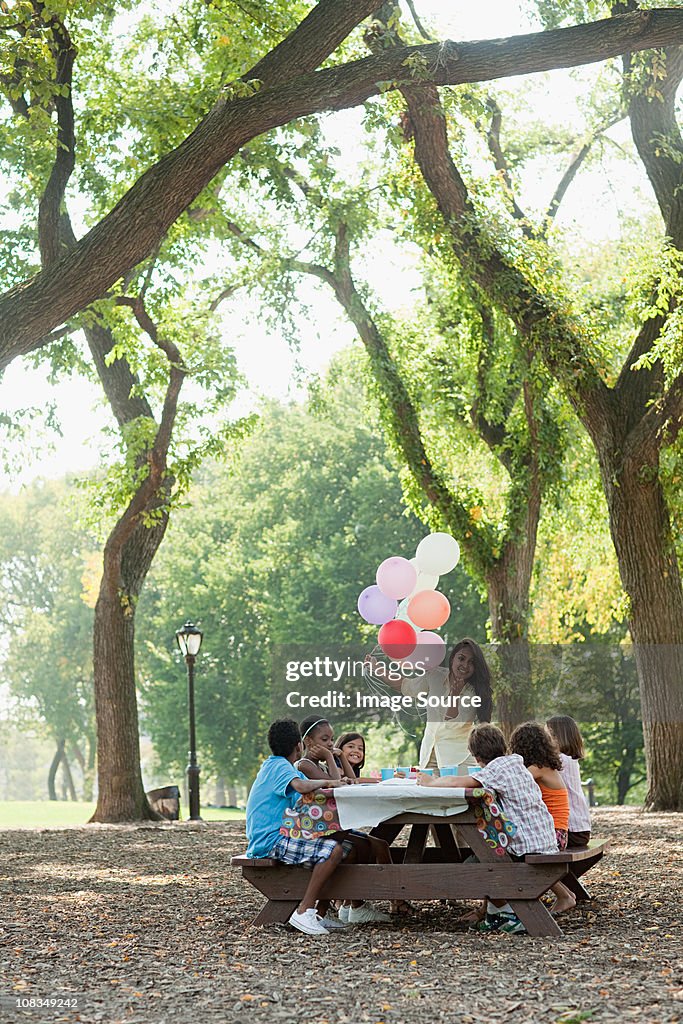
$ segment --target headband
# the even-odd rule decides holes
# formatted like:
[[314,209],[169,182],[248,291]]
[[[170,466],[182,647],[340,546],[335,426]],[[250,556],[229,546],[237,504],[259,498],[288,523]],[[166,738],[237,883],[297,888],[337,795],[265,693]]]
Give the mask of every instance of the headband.
[[327,719],[320,719],[311,724],[303,734],[301,738],[302,740],[318,725],[324,723],[328,721]]

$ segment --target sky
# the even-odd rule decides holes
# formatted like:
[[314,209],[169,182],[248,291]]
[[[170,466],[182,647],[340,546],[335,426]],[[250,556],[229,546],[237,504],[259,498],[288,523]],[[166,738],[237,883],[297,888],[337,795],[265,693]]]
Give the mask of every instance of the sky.
[[[44,370],[31,368],[25,360],[14,360],[0,383],[0,411],[9,413],[30,406],[43,410],[54,403],[62,434],[39,434],[42,415],[37,415],[32,440],[45,440],[48,446],[41,456],[19,451],[9,471],[0,470],[0,490],[14,490],[38,476],[54,477],[69,472],[83,473],[105,460],[111,441],[102,435],[102,425],[112,422],[96,385],[76,379],[51,385]],[[300,319],[300,350],[294,355],[283,338],[264,329],[254,302],[233,303],[223,316],[223,334],[235,348],[240,369],[250,384],[239,397],[233,411],[237,416],[256,406],[260,394],[282,399],[301,396],[304,383],[295,372],[296,363],[312,374],[323,372],[333,354],[350,343],[355,334],[324,285],[302,282],[302,293],[313,310],[312,320]],[[618,165],[607,156],[604,164],[582,174],[580,185],[569,190],[559,218],[566,228],[589,234],[597,243],[615,234],[618,208],[624,200],[624,173],[629,197],[648,188],[635,164],[612,171]],[[522,12],[523,5],[512,0],[491,0],[475,5],[468,0],[415,0],[419,16],[434,29],[439,38],[472,39],[516,34],[534,28]],[[361,268],[370,286],[389,310],[405,309],[418,283],[411,251],[399,251],[382,242],[368,253]],[[527,91],[529,118],[546,117],[558,123],[581,124],[577,98],[580,88],[566,71],[512,82],[509,87]],[[343,150],[342,159],[352,166],[357,157],[356,137],[361,113],[346,110],[329,118],[329,130]],[[557,175],[546,168],[530,168],[522,187],[528,208],[542,208],[552,194]],[[628,129],[624,123],[609,133],[620,146],[628,144]],[[577,77],[589,81],[595,72],[590,68]]]

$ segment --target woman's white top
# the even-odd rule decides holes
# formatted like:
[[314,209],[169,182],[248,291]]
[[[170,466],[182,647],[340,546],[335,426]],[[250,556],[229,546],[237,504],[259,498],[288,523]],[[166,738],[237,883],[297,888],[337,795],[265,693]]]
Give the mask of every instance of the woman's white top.
[[[469,753],[467,745],[472,726],[477,716],[478,708],[470,706],[459,706],[457,716],[446,719],[445,716],[450,709],[446,706],[426,707],[427,718],[419,756],[419,767],[424,768],[428,766],[433,751],[439,767],[458,765],[465,761],[474,765],[476,763]],[[439,699],[448,698],[450,691],[449,674],[447,668],[440,666],[422,676],[410,679],[404,679],[401,688],[403,694],[416,698],[420,692]],[[475,697],[475,690],[467,683],[463,688],[461,696]]]
[[569,831],[591,831],[591,821],[589,805],[582,790],[579,761],[563,753],[560,753],[562,764],[562,776],[565,782],[569,797]]

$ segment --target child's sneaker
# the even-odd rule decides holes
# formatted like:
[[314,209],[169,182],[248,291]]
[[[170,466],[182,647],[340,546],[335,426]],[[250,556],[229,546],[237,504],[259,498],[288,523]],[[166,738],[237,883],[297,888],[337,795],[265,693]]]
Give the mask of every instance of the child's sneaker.
[[341,905],[338,910],[338,919],[345,925],[349,923],[349,914],[351,907],[347,905]]
[[375,909],[367,904],[364,904],[358,908],[350,907],[348,924],[358,924],[384,922],[391,922],[391,916]]
[[487,913],[485,918],[477,923],[472,930],[483,933],[497,932],[503,923],[504,918],[502,914],[493,914]]
[[509,934],[518,934],[526,932],[526,928],[516,914],[512,913],[504,912],[498,916],[502,919],[497,931]]
[[329,931],[340,930],[344,929],[348,926],[348,922],[345,922],[333,916],[331,912],[328,911],[326,915],[320,919],[325,929]]
[[327,935],[328,933],[316,911],[313,907],[301,913],[294,911],[289,919],[289,923],[298,930],[307,934],[318,934]]

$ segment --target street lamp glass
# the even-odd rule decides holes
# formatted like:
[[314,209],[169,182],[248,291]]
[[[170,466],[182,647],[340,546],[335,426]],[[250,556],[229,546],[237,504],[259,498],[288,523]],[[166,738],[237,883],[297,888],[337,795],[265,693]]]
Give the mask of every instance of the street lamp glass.
[[176,631],[176,636],[177,642],[183,656],[196,656],[201,646],[203,634],[200,630],[196,628],[192,622],[188,621],[180,630]]

